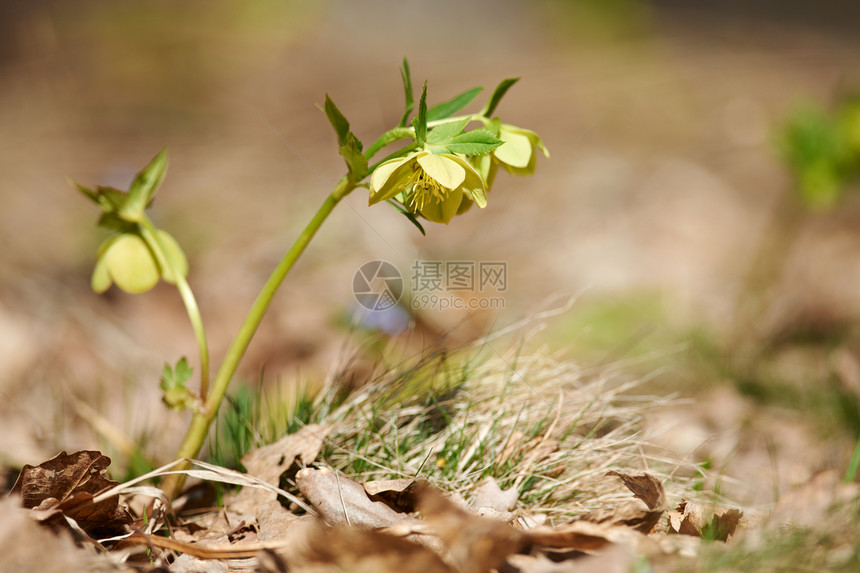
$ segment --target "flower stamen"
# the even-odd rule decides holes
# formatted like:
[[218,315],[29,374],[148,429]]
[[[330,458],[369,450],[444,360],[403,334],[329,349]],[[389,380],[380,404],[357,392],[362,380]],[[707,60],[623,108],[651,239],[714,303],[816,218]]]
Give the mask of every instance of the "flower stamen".
[[440,184],[426,173],[421,167],[416,165],[414,171],[405,188],[409,191],[407,198],[407,206],[416,211],[423,209],[429,204],[433,202],[441,202],[445,200],[450,190]]

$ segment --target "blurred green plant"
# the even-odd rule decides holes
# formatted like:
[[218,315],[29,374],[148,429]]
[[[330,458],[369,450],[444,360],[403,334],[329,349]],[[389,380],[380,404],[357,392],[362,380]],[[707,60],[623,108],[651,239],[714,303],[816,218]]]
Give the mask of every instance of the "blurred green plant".
[[840,101],[833,112],[827,112],[819,107],[807,104],[799,108],[791,114],[777,136],[777,145],[785,163],[794,177],[796,194],[803,207],[809,210],[825,210],[835,207],[843,198],[860,174],[860,96],[852,96]]
[[[107,187],[89,188],[72,182],[75,187],[103,211],[97,225],[113,232],[100,248],[91,286],[100,294],[114,284],[128,293],[145,293],[161,280],[178,287],[198,343],[200,370],[200,391],[196,394],[184,385],[193,374],[184,357],[173,367],[166,365],[161,380],[165,403],[172,408],[192,410],[192,418],[176,459],[197,457],[239,363],[282,282],[327,217],[342,198],[360,186],[370,189],[369,204],[388,202],[424,233],[420,219],[447,224],[474,204],[483,209],[498,165],[515,174],[532,174],[538,150],[549,156],[540,138],[534,132],[503,123],[494,113],[503,96],[518,78],[502,80],[479,113],[456,115],[483,90],[477,86],[434,106],[428,108],[426,81],[416,108],[408,63],[404,58],[401,70],[406,107],[398,125],[384,133],[366,151],[345,117],[327,95],[322,108],[337,135],[338,151],[346,165],[346,172],[266,281],[210,384],[208,344],[197,302],[187,281],[188,263],[178,243],[164,230],[156,228],[146,213],[165,175],[167,167],[167,150],[161,151],[135,178],[127,192]],[[185,477],[174,473],[161,485],[169,497],[177,496]],[[370,161],[384,148],[401,140],[406,145],[375,163]],[[481,124],[469,130],[472,123]]]
[[773,142],[793,180],[791,192],[784,194],[776,205],[770,227],[756,251],[745,282],[739,290],[735,310],[735,323],[727,348],[711,340],[712,349],[701,354],[711,356],[718,371],[735,382],[741,392],[763,402],[817,412],[827,430],[833,431],[835,425],[851,434],[856,441],[854,454],[845,474],[846,480],[854,480],[860,462],[860,400],[854,392],[847,390],[832,366],[834,353],[849,344],[853,330],[844,315],[827,316],[816,310],[792,309],[795,315],[774,320],[775,310],[787,314],[776,305],[788,262],[793,255],[796,241],[812,218],[843,208],[849,195],[857,191],[860,178],[860,95],[853,94],[842,98],[829,110],[820,105],[806,104],[797,107],[776,130]]

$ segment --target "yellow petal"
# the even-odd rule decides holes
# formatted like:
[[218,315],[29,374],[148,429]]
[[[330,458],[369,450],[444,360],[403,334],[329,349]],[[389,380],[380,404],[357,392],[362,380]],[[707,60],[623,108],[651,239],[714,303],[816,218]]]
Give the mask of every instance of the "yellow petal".
[[134,294],[146,292],[155,286],[159,278],[159,272],[151,253],[141,238],[135,235],[122,235],[111,245],[105,253],[103,259],[110,277],[117,286],[126,292]]
[[417,158],[418,163],[426,173],[441,185],[449,189],[457,189],[463,182],[466,175],[465,169],[455,161],[444,155],[434,154],[429,153]]
[[176,240],[168,233],[162,230],[157,231],[160,242],[165,250],[165,254],[170,264],[162,264],[162,278],[167,282],[171,284],[176,284],[177,277],[173,274],[171,267],[176,268],[182,277],[187,277],[188,271],[188,263],[184,253]]
[[91,287],[94,292],[98,294],[105,293],[112,283],[110,276],[107,269],[107,264],[104,258],[100,257],[96,263],[91,280]]
[[371,177],[370,186],[371,191],[375,192],[380,190],[385,184],[393,172],[405,162],[407,158],[397,158],[385,162],[379,165],[374,171]]
[[479,208],[485,208],[487,204],[487,199],[486,194],[483,187],[479,186],[471,189],[464,188],[464,192],[466,193],[469,198],[477,204]]
[[486,207],[487,203],[485,183],[481,174],[465,159],[461,157],[453,155],[445,155],[460,165],[464,168],[465,177],[461,187],[469,199],[473,201],[481,208]]
[[523,168],[527,166],[532,155],[532,144],[527,136],[501,129],[499,137],[504,143],[493,151],[494,154],[499,161],[516,168]]
[[434,222],[448,224],[452,218],[456,215],[464,198],[463,192],[457,188],[448,193],[444,200],[431,202],[420,210],[421,215],[427,219]]
[[[402,192],[407,182],[413,171],[413,167],[414,155],[410,155],[405,158],[391,160],[380,165],[371,177],[371,192],[369,198],[369,205],[373,205],[377,203],[391,198]],[[374,182],[381,168],[383,171],[376,180],[376,188]]]

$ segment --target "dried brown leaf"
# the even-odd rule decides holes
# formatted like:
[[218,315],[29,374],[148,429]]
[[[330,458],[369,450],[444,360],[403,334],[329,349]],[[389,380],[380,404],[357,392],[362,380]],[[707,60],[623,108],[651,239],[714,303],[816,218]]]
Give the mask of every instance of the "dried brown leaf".
[[273,485],[278,486],[280,481],[280,476],[292,466],[295,461],[299,460],[302,465],[308,465],[314,461],[321,450],[324,440],[333,427],[310,424],[302,428],[296,433],[287,435],[278,441],[256,449],[244,455],[241,460],[248,474],[261,479]]
[[[444,563],[436,553],[424,547],[401,538],[374,531],[342,526],[329,528],[319,524],[314,532],[310,535],[306,557],[308,561],[305,567],[297,567],[298,571],[310,570],[309,566],[330,565],[332,571],[348,571],[352,573],[454,573],[450,567]],[[314,567],[312,571],[320,571]]]
[[[282,475],[286,472],[297,472],[301,466],[309,464],[315,460],[323,445],[324,440],[333,427],[309,424],[293,434],[289,434],[276,442],[249,452],[241,458],[248,474],[277,487],[280,483]],[[254,514],[259,528],[260,538],[264,540],[275,539],[285,530],[289,528],[295,519],[294,515],[283,507],[277,499],[277,492],[245,487],[236,497],[230,507],[240,513]]]
[[733,508],[726,508],[713,505],[687,501],[682,501],[678,506],[677,510],[669,513],[669,520],[671,531],[681,534],[718,540],[726,541],[729,536],[733,535],[743,514],[740,510]]
[[328,468],[305,468],[297,473],[296,484],[301,492],[319,512],[326,522],[333,525],[343,524],[366,528],[382,528],[417,520],[407,515],[398,513],[383,503],[371,500],[362,485]]
[[508,565],[519,573],[627,573],[634,570],[636,559],[636,553],[628,545],[614,545],[596,555],[584,555],[578,558],[571,558],[556,562],[544,555],[511,555],[508,560]]
[[614,508],[600,509],[593,511],[580,518],[585,521],[602,524],[617,525],[624,525],[646,534],[650,532],[659,521],[666,509],[667,504],[663,484],[654,476],[647,473],[635,475],[612,471],[605,475],[620,477],[624,484],[634,495],[639,501],[627,503]]
[[558,527],[540,526],[527,531],[527,537],[533,544],[547,548],[557,548],[587,552],[594,552],[613,542],[613,526],[582,520],[578,520]]
[[94,496],[119,484],[104,477],[111,460],[97,451],[79,451],[68,455],[64,450],[55,457],[37,466],[25,465],[11,491],[22,495],[24,507],[37,510],[39,519],[47,524],[56,525],[63,522],[62,514],[72,519],[88,534],[94,537],[110,537],[125,532],[125,527],[134,521],[125,507],[120,505],[117,497],[112,497],[93,504]]
[[494,478],[489,477],[480,484],[475,491],[475,497],[473,505],[475,509],[488,508],[498,512],[509,512],[515,508],[518,498],[518,492],[516,488],[512,487],[507,490],[502,490]]
[[90,571],[93,559],[93,555],[87,551],[77,548],[69,535],[61,531],[58,535],[36,524],[28,511],[22,508],[20,498],[16,495],[11,495],[0,501],[0,571],[16,572],[33,571],[37,570],[41,573],[66,573],[70,571]]
[[429,484],[418,483],[418,508],[435,533],[440,537],[447,549],[446,560],[462,573],[483,573],[501,567],[508,555],[516,552],[524,545],[526,538],[524,534],[504,522],[476,516],[460,508]]
[[372,501],[380,501],[399,512],[404,513],[414,512],[416,509],[415,480],[408,478],[401,479],[379,480],[366,482],[362,485]]
[[624,484],[636,497],[644,502],[649,510],[660,511],[665,511],[667,504],[665,496],[665,490],[659,479],[648,473],[643,473],[639,475],[627,474],[615,471],[610,471],[605,476],[615,476],[620,477]]

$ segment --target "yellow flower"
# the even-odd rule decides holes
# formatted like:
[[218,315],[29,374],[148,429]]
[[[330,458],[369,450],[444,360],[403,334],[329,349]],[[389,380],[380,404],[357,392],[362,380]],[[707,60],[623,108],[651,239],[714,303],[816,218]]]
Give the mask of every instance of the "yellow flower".
[[[108,237],[100,248],[98,258],[91,281],[91,286],[96,293],[103,293],[114,283],[123,291],[134,294],[146,292],[155,286],[160,277],[170,284],[175,284],[177,279],[164,260],[160,262],[140,236],[132,233],[124,233]],[[173,265],[184,277],[188,271],[187,260],[175,239],[164,231],[158,230],[158,237]]]
[[428,220],[447,224],[459,212],[465,211],[472,201],[482,208],[487,204],[484,182],[480,174],[462,157],[448,153],[435,154],[425,149],[383,163],[373,172],[370,183],[370,205],[393,198],[398,197],[406,208],[415,213],[419,213]]
[[549,152],[538,135],[533,131],[502,123],[499,129],[499,139],[504,143],[491,152],[498,163],[511,173],[517,175],[532,175],[535,170],[537,153],[538,149],[548,158]]

